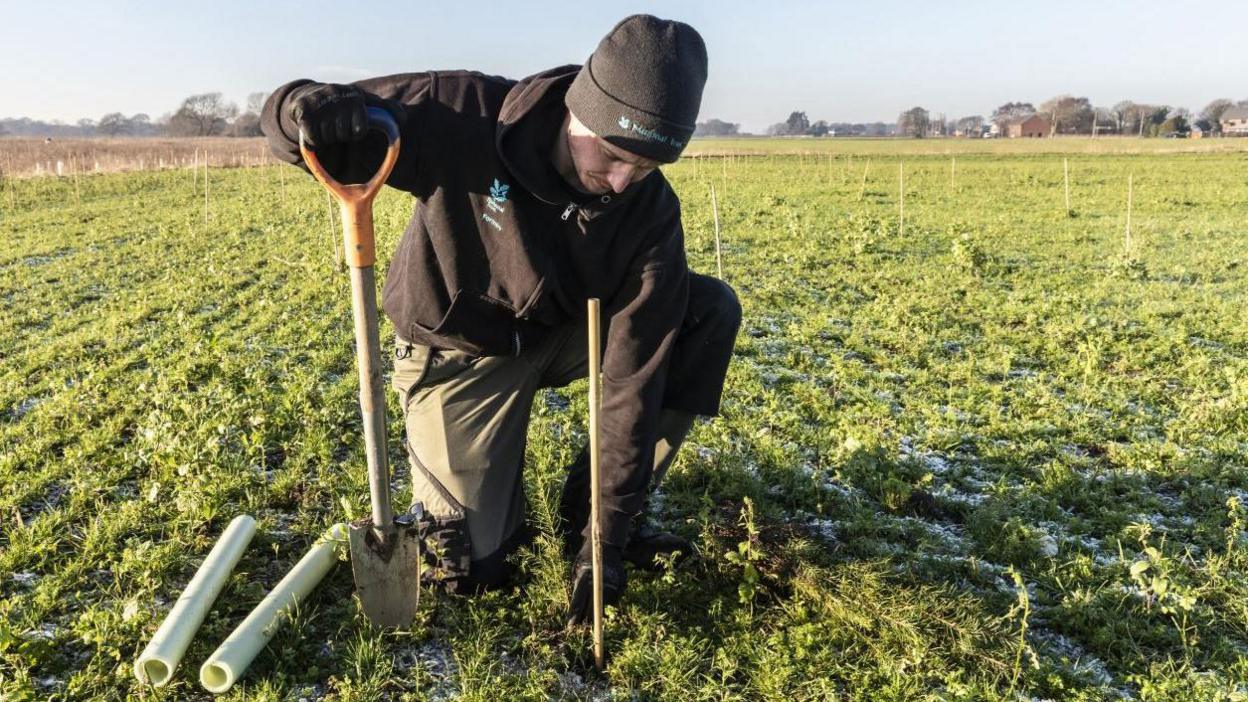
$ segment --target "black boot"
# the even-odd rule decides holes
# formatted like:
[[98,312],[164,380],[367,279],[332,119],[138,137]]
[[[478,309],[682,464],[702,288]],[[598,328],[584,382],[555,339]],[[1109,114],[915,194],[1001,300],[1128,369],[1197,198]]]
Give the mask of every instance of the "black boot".
[[676,553],[675,564],[693,555],[693,543],[677,535],[662,531],[651,523],[647,517],[647,510],[643,508],[643,512],[634,518],[631,525],[628,543],[623,553],[624,560],[641,569],[652,571],[662,570],[663,566],[659,556],[666,557]]

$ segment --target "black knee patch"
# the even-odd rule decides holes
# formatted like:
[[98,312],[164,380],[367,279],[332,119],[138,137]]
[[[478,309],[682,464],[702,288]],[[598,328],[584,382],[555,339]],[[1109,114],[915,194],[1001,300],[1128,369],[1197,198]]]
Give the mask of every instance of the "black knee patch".
[[516,574],[516,567],[510,557],[520,548],[532,542],[532,533],[525,525],[519,528],[494,552],[481,559],[471,561],[468,577],[465,581],[467,588],[474,592],[500,587],[509,583]]
[[686,317],[686,326],[706,326],[706,337],[717,342],[731,343],[735,338],[742,321],[742,308],[734,289],[724,281],[704,275],[690,274],[689,308]]

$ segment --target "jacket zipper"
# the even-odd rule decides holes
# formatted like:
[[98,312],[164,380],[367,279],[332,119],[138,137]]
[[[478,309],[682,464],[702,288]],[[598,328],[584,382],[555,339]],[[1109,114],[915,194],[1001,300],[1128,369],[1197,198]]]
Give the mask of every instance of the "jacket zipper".
[[575,203],[570,202],[562,213],[561,218],[563,221],[567,221],[573,212],[577,207]]

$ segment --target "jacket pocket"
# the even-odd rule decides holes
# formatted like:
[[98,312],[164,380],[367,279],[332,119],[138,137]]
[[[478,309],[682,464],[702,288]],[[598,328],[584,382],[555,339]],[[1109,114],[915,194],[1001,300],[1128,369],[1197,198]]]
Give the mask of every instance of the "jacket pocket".
[[517,351],[517,323],[515,311],[510,305],[483,294],[460,289],[455,295],[445,315],[436,327],[429,329],[418,326],[428,334],[446,340],[448,345],[474,356],[498,356],[515,355]]

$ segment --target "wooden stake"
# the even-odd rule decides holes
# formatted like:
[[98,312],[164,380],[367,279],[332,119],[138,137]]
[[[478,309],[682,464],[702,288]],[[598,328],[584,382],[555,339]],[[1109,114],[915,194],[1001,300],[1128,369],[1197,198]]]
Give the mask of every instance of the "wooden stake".
[[335,266],[340,272],[343,268],[343,257],[337,243],[337,236],[333,213],[334,209],[332,196],[327,191],[327,213],[331,246],[333,251]]
[[904,198],[905,194],[904,185],[904,163],[899,164],[899,236],[904,236]]
[[78,168],[76,156],[70,156],[70,167],[73,175],[75,194],[75,198],[76,204],[80,204],[80,190]]
[[207,152],[205,150],[204,169],[203,175],[204,183],[204,222],[207,226],[209,217],[209,183],[208,160]]
[[859,200],[860,202],[865,196],[865,191],[870,165],[870,159],[867,159],[864,169],[860,191]]
[[720,227],[717,206],[717,201],[715,189],[712,182],[710,188],[714,223],[717,272],[717,277],[721,280],[723,280],[720,231]]
[[1125,232],[1125,253],[1129,256],[1132,248],[1132,220],[1133,198],[1133,174],[1129,174],[1128,187],[1128,197]]
[[603,636],[603,581],[600,513],[599,416],[601,406],[600,331],[599,299],[593,297],[587,301],[588,325],[589,430],[591,493],[590,518],[591,524],[591,543],[593,586],[593,639],[595,666],[600,673],[605,667],[605,650]]
[[1070,187],[1068,157],[1064,157],[1064,172],[1065,194],[1066,213],[1069,216],[1071,212]]
[[8,196],[9,208],[11,212],[16,211],[15,200],[15,196],[12,182],[13,178],[12,161],[10,156],[6,160],[7,168],[0,174],[0,178]]

